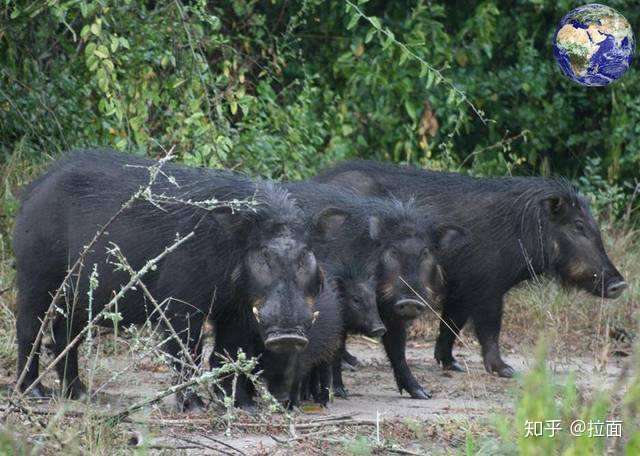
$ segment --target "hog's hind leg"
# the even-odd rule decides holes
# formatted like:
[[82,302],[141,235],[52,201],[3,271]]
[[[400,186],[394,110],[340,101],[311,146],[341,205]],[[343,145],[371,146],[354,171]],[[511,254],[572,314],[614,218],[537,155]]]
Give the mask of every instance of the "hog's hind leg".
[[331,363],[332,375],[332,385],[335,396],[343,398],[348,400],[349,393],[345,386],[343,381],[342,370],[342,359],[346,350],[345,345],[345,341],[343,340],[340,348],[334,357]]
[[[171,323],[172,328],[164,326],[165,340],[162,349],[168,356],[177,375],[177,382],[182,382],[188,380],[197,374],[197,370],[201,363],[202,351],[202,332],[204,316],[199,316],[199,311],[195,311],[196,315],[189,313],[181,315],[168,313],[168,318]],[[205,404],[201,397],[192,389],[178,391],[176,395],[178,410],[185,412],[195,412],[205,409]],[[184,352],[183,346],[187,350],[195,365],[190,362],[189,358]],[[176,336],[180,339],[181,344],[176,340]]]
[[[24,391],[36,381],[39,375],[39,360],[41,352],[41,343],[36,346],[33,356],[29,358],[46,312],[51,302],[52,298],[50,293],[55,290],[62,280],[55,277],[48,277],[38,269],[34,270],[18,263],[17,274],[17,281],[18,295],[17,302],[16,331],[18,350],[18,360],[16,376],[18,380],[26,369],[24,378],[18,387],[20,391]],[[52,391],[39,382],[31,388],[29,395],[38,398],[47,398],[52,396]]]
[[[80,340],[68,350],[66,354],[56,365],[56,369],[61,385],[61,396],[76,400],[81,400],[86,397],[87,390],[80,378],[78,366],[78,350],[81,340]],[[80,329],[79,317],[74,318],[74,311],[68,310],[68,318],[58,317],[53,324],[53,349],[55,357],[58,357],[76,337]]]
[[515,374],[515,370],[501,359],[499,343],[499,338],[501,327],[503,300],[502,302],[502,297],[495,299],[483,301],[481,306],[476,306],[472,317],[478,339],[482,348],[482,352],[485,368],[488,372],[497,374],[501,377],[510,378]]
[[463,372],[467,371],[457,362],[452,353],[454,344],[464,326],[469,318],[469,312],[466,307],[459,304],[460,303],[447,302],[444,307],[442,313],[439,332],[434,351],[434,357],[444,370]]

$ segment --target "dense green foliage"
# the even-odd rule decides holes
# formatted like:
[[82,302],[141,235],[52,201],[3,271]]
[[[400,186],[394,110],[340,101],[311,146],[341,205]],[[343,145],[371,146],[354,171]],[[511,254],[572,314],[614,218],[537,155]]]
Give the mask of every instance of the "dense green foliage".
[[[275,178],[305,178],[330,161],[355,156],[417,163],[435,168],[465,170],[477,174],[562,174],[576,180],[592,194],[604,192],[598,203],[608,205],[617,216],[625,213],[640,176],[640,77],[634,68],[620,81],[607,88],[583,88],[565,78],[554,62],[551,43],[556,24],[566,12],[582,3],[568,0],[400,1],[343,1],[235,0],[224,2],[191,1],[87,0],[53,2],[0,0],[0,155],[4,161],[13,155],[33,162],[74,147],[106,146],[154,156],[173,148],[186,163],[239,168]],[[640,11],[631,1],[613,0],[608,4],[624,13],[633,25],[640,24]]]

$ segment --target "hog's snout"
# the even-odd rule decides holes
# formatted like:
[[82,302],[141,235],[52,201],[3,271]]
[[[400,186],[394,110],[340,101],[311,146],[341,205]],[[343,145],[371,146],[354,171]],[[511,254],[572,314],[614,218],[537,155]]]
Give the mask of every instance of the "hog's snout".
[[266,349],[275,353],[291,353],[303,351],[307,346],[309,342],[302,329],[299,328],[293,331],[273,330],[268,332],[264,343]]
[[414,299],[406,298],[397,301],[394,305],[394,312],[400,316],[407,319],[412,319],[417,317],[425,311],[427,307],[423,302]]
[[367,335],[370,337],[383,337],[386,332],[386,327],[382,325],[377,327],[376,327],[369,331],[368,331]]
[[605,297],[608,298],[614,299],[620,296],[624,290],[628,288],[628,284],[623,280],[612,280],[607,286],[606,290]]

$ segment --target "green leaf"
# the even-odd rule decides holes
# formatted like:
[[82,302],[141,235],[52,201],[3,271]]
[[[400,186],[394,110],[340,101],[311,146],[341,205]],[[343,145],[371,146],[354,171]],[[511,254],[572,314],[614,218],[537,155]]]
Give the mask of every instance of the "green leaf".
[[418,117],[415,107],[412,105],[411,101],[407,99],[404,104],[405,108],[406,111],[412,120],[415,121],[419,118]]
[[[426,82],[426,86],[427,88],[431,88],[435,81],[436,72],[429,70],[427,66],[426,65],[422,65],[422,69],[426,74],[427,78]],[[422,75],[422,70],[421,73]]]
[[89,42],[85,48],[85,54],[87,57],[95,55],[94,54],[94,52],[97,46],[96,43],[92,42]]
[[109,50],[104,45],[100,45],[94,50],[94,54],[98,57],[103,59],[107,59],[109,56]]
[[370,28],[367,32],[367,33],[364,40],[365,43],[368,43],[373,39],[374,35],[379,31],[374,28]]
[[116,37],[112,37],[111,39],[110,48],[112,53],[116,53],[118,49],[120,44],[120,40]]
[[351,17],[349,22],[347,25],[347,30],[350,30],[354,28],[357,24],[360,18],[360,17],[357,13],[353,13]]
[[409,55],[405,49],[402,49],[400,53],[400,58],[398,62],[398,63],[401,67],[406,61],[409,56]]
[[90,32],[97,36],[100,36],[101,32],[101,24],[97,22],[94,22],[90,27]]
[[372,24],[376,29],[380,30],[381,28],[381,24],[380,19],[374,16],[372,16],[368,18]]

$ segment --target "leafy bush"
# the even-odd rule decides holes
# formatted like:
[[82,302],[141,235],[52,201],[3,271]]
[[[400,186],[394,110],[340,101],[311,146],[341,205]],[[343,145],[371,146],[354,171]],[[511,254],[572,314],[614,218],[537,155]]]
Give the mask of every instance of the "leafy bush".
[[[606,88],[583,88],[563,77],[552,57],[551,41],[557,21],[576,4],[567,0],[505,1],[365,1],[327,2],[319,0],[258,2],[254,0],[156,2],[151,0],[85,0],[78,2],[14,2],[0,1],[0,153],[4,160],[16,152],[36,163],[72,147],[108,146],[140,154],[157,155],[164,149],[174,148],[184,161],[195,164],[232,167],[276,178],[306,178],[330,161],[356,156],[417,163],[435,168],[461,170],[477,174],[561,174],[577,180],[618,216],[625,212],[638,183],[640,155],[639,77],[634,68],[620,81]],[[637,25],[640,12],[630,1],[614,0],[608,3]]]

